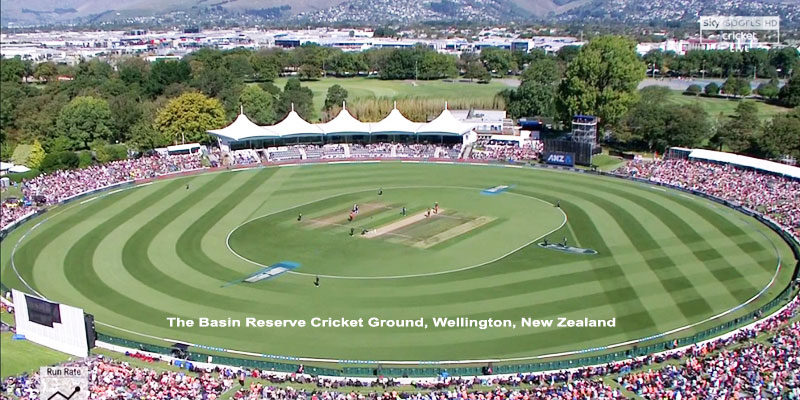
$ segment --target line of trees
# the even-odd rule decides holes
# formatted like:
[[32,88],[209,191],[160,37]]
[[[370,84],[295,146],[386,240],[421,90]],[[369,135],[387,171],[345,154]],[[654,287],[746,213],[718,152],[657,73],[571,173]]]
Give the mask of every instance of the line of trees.
[[640,90],[639,99],[624,116],[613,137],[624,147],[637,150],[662,151],[671,146],[692,147],[705,147],[759,157],[773,159],[788,156],[800,159],[800,107],[785,113],[780,113],[767,120],[762,119],[756,102],[752,100],[740,100],[732,116],[711,116],[698,104],[678,104],[668,101],[671,91],[668,87],[652,86]]
[[[10,160],[16,146],[37,144],[54,160],[64,160],[65,165],[71,165],[73,159],[67,155],[55,157],[61,153],[91,150],[96,158],[119,155],[115,145],[123,143],[134,150],[146,150],[182,141],[208,141],[205,130],[219,128],[235,117],[241,105],[257,124],[270,124],[283,117],[292,106],[305,118],[314,118],[313,93],[296,79],[290,79],[284,88],[278,88],[269,80],[278,77],[270,68],[271,61],[262,59],[257,53],[235,51],[227,52],[203,49],[181,60],[150,62],[135,57],[119,60],[115,65],[99,60],[84,61],[73,67],[44,63],[34,66],[19,59],[0,58],[0,158]],[[37,158],[28,160],[22,152],[17,158],[32,167],[39,167],[43,160]],[[247,83],[256,76],[263,82]],[[69,80],[57,79],[58,76],[69,76]],[[251,69],[251,62],[260,68]]]
[[[355,53],[313,45],[303,45],[296,49],[230,50],[201,49],[180,60],[150,62],[134,57],[122,59],[113,64],[100,60],[83,61],[74,67],[47,62],[35,65],[17,58],[0,60],[0,158],[9,159],[16,145],[38,143],[47,154],[91,149],[96,154],[119,154],[110,147],[120,142],[140,151],[180,141],[208,141],[204,130],[218,128],[234,118],[242,105],[247,115],[259,124],[271,124],[284,117],[292,107],[305,119],[315,119],[320,111],[331,117],[347,97],[346,89],[331,87],[322,110],[313,109],[313,92],[300,81],[328,75],[343,77],[371,74],[383,79],[437,79],[458,77],[486,83],[495,76],[520,75],[521,86],[503,91],[492,103],[496,108],[505,106],[511,117],[540,116],[567,122],[573,114],[589,114],[599,116],[605,128],[615,132],[616,139],[627,146],[650,148],[686,136],[682,143],[693,143],[694,134],[670,131],[667,142],[650,138],[636,128],[648,103],[643,103],[637,85],[646,76],[648,63],[661,70],[696,75],[702,70],[730,78],[724,84],[690,87],[689,94],[719,95],[720,90],[741,98],[750,94],[749,78],[754,71],[757,76],[791,77],[781,89],[775,80],[763,84],[755,91],[763,97],[793,108],[800,104],[800,74],[796,73],[798,57],[794,48],[745,53],[689,51],[685,56],[653,51],[642,57],[635,53],[636,42],[622,36],[600,36],[581,47],[565,46],[555,54],[539,51],[525,52],[486,47],[480,54],[464,53],[459,57],[441,54],[426,46],[398,49],[377,49]],[[369,119],[382,113],[389,99],[374,99],[353,103],[353,109]],[[699,121],[700,112],[692,107],[671,109],[662,103],[658,112],[672,116],[671,120]],[[285,73],[296,74],[299,79],[290,79],[282,89],[271,83]],[[747,147],[753,154],[769,154],[765,149],[782,147],[760,144]],[[702,123],[694,129],[705,139],[713,137]],[[418,114],[425,117],[433,111],[420,102]],[[662,138],[663,129],[649,134]]]
[[789,78],[800,62],[800,57],[796,48],[788,46],[783,48],[765,49],[753,49],[746,52],[737,52],[726,50],[688,50],[685,55],[679,55],[671,51],[665,52],[659,49],[652,50],[644,55],[643,59],[648,66],[648,76],[668,76],[720,78],[734,77],[751,78]]

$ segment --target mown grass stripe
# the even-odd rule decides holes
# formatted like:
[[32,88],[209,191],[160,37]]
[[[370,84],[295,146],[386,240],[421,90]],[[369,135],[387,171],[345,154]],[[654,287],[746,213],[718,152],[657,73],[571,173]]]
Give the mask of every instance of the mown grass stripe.
[[[187,317],[177,310],[167,313],[159,309],[148,306],[140,302],[134,296],[128,296],[114,288],[110,287],[98,277],[93,267],[88,267],[85,260],[91,260],[93,255],[103,238],[126,221],[135,217],[176,190],[181,189],[186,182],[181,180],[167,183],[140,201],[128,207],[99,225],[81,238],[70,248],[64,260],[64,271],[69,283],[82,295],[94,303],[94,309],[102,308],[115,313],[121,313],[128,317],[150,324],[154,320],[165,320],[165,318],[174,316]],[[95,211],[90,206],[87,211]]]
[[[642,196],[636,196],[632,201],[654,215],[671,230],[674,236],[678,238],[686,247],[692,251],[699,265],[705,265],[707,269],[719,283],[721,289],[728,287],[731,282],[741,280],[751,289],[751,293],[757,293],[759,289],[752,285],[737,269],[732,267],[727,262],[727,258],[712,248],[694,251],[698,245],[705,243],[705,239],[690,225],[682,218],[662,205]],[[631,195],[614,189],[605,189],[620,196]],[[731,296],[738,301],[747,300],[738,298],[731,292]],[[720,231],[719,235],[724,236]]]
[[[620,306],[619,300],[635,299],[639,297],[622,269],[616,264],[612,264],[609,270],[603,271],[595,269],[591,270],[591,276],[607,289],[604,295],[605,304],[611,304],[615,309],[615,313],[621,316],[626,315],[632,315],[631,310]],[[582,242],[603,254],[611,254],[597,227],[593,224],[588,214],[575,204],[568,200],[560,200],[543,196],[538,196],[552,203],[561,202],[561,206],[569,210],[568,217],[568,223],[574,226],[573,230],[582,232]],[[656,326],[655,320],[647,313],[636,313],[637,320],[625,321],[627,323],[635,323],[652,327]],[[648,310],[640,301],[636,301],[633,307],[638,310]],[[515,188],[513,191],[536,197],[535,193]]]
[[171,206],[152,218],[131,236],[122,248],[122,259],[124,268],[131,276],[150,287],[165,293],[170,293],[173,297],[195,304],[215,308],[244,309],[252,307],[252,302],[239,298],[222,295],[188,285],[182,281],[166,274],[155,266],[147,255],[147,249],[158,232],[180,215],[188,210],[195,204],[212,192],[219,189],[221,183],[230,178],[224,174],[220,174],[210,181],[194,190],[181,201]]
[[694,320],[697,316],[710,314],[713,310],[700,293],[695,290],[690,291],[691,297],[689,302],[682,296],[675,296],[674,291],[680,289],[693,286],[691,282],[682,274],[676,278],[669,279],[665,274],[665,270],[673,270],[679,267],[666,255],[657,242],[632,214],[617,204],[600,197],[584,193],[585,198],[603,207],[617,220],[619,225],[625,227],[623,231],[631,243],[640,252],[651,250],[655,255],[645,259],[651,270],[659,276],[666,290],[670,294],[684,316],[688,320]]
[[209,230],[234,208],[253,193],[259,187],[270,179],[277,169],[266,169],[258,172],[248,179],[221,201],[191,224],[178,238],[175,245],[175,249],[178,256],[184,263],[199,273],[221,282],[226,282],[242,278],[242,273],[234,269],[222,265],[216,262],[209,257],[202,245],[202,238]]
[[[37,259],[45,248],[53,241],[89,217],[114,205],[123,198],[131,195],[133,191],[129,190],[110,196],[106,196],[93,203],[91,207],[78,208],[76,212],[66,211],[71,213],[65,217],[58,215],[37,228],[37,234],[29,236],[24,243],[20,245],[14,255],[14,259],[19,275],[29,283],[34,289],[38,290],[34,277],[34,268]],[[60,210],[50,212],[65,212]],[[45,218],[52,216],[45,214]],[[14,272],[9,268],[9,272]]]

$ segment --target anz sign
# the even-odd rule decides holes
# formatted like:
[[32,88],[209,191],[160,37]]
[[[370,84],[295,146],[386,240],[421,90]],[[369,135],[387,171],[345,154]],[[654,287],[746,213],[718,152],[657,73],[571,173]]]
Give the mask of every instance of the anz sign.
[[573,154],[569,153],[555,152],[547,152],[544,159],[547,164],[559,165],[564,166],[574,166]]

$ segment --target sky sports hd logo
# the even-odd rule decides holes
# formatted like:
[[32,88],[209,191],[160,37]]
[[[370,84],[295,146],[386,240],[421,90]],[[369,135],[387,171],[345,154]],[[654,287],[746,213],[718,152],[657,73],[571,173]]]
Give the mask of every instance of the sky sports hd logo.
[[701,16],[699,21],[701,42],[705,37],[703,32],[710,32],[713,36],[714,34],[720,43],[730,43],[729,49],[732,51],[741,51],[746,52],[757,43],[765,44],[767,43],[778,44],[780,41],[780,17],[776,16]]

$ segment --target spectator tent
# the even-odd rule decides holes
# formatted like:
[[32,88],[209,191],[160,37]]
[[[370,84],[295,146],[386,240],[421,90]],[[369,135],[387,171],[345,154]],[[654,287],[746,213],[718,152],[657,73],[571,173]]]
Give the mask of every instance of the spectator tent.
[[236,120],[225,128],[207,131],[208,133],[217,137],[220,141],[231,142],[235,142],[243,140],[258,141],[268,139],[275,139],[279,136],[271,131],[254,123],[241,111]]
[[318,125],[312,124],[301,118],[294,109],[293,103],[292,105],[292,109],[283,120],[276,124],[265,128],[270,131],[275,133],[279,137],[284,138],[291,137],[298,138],[298,142],[300,137],[312,137],[322,138],[323,132]]
[[364,141],[390,141],[411,139],[413,141],[426,140],[435,141],[462,142],[473,130],[474,126],[460,121],[445,107],[441,114],[431,122],[421,123],[409,121],[394,105],[391,112],[382,120],[376,123],[365,123],[354,118],[344,106],[340,112],[334,119],[326,123],[312,124],[303,119],[292,109],[281,122],[270,126],[258,126],[241,113],[234,122],[225,128],[206,131],[218,139],[219,147],[225,151],[247,148],[259,148],[304,142],[325,142],[326,138],[343,137],[359,138]]
[[418,135],[450,136],[462,136],[472,130],[472,127],[463,123],[454,117],[447,107],[447,103],[445,103],[445,108],[439,116],[432,121],[421,126],[417,131]]
[[396,102],[395,106],[389,114],[382,120],[376,123],[370,124],[371,134],[374,135],[414,135],[422,124],[413,122],[407,119],[396,107]]
[[343,104],[343,108],[336,117],[327,123],[319,124],[318,127],[323,131],[326,136],[337,135],[348,136],[365,136],[370,134],[370,124],[362,122],[353,117],[346,109],[346,104]]

